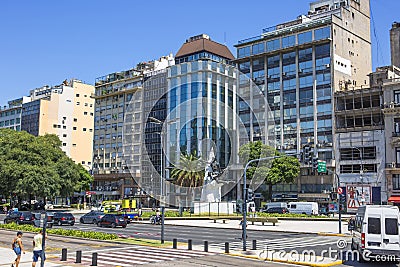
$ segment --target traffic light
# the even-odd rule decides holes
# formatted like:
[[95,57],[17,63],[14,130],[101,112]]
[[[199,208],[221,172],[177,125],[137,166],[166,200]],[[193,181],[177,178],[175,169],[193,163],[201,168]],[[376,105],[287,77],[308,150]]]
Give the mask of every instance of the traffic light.
[[310,162],[310,155],[312,158],[311,153],[311,151],[309,146],[305,145],[307,146],[304,146],[304,164],[309,164]]
[[340,201],[341,204],[345,204],[346,202],[346,195],[345,194],[341,194],[339,195]]
[[254,201],[254,193],[252,189],[247,189],[247,201]]
[[318,171],[318,158],[314,156],[313,158],[312,156],[312,167],[313,171],[317,173]]

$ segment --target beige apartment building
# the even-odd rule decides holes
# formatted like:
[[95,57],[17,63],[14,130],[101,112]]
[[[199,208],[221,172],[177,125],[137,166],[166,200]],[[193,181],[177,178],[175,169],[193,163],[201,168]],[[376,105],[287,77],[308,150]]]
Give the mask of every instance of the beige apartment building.
[[55,86],[44,86],[30,91],[31,102],[22,104],[21,129],[26,131],[34,135],[55,134],[59,137],[62,143],[62,150],[77,163],[82,164],[87,170],[92,169],[92,152],[94,121],[94,99],[91,97],[95,90],[93,86],[78,80],[73,79],[70,81],[65,80],[62,84]]

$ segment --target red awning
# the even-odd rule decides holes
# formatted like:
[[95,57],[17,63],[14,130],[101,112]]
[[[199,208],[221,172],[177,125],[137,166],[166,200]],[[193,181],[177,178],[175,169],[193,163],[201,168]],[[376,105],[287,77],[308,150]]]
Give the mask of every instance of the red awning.
[[400,196],[391,196],[388,200],[388,202],[399,203],[400,203]]

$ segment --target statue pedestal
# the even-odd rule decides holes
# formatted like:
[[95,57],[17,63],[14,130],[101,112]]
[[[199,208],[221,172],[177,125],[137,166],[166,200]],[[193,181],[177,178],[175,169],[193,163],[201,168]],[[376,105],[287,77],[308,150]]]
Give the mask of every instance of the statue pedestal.
[[234,214],[236,210],[235,209],[235,203],[227,202],[210,202],[194,201],[193,204],[194,214],[203,214],[207,215],[210,213],[217,214],[221,214],[225,215]]
[[204,185],[202,189],[200,202],[220,202],[222,197],[221,194],[221,190],[222,184],[219,184],[214,180],[209,183]]

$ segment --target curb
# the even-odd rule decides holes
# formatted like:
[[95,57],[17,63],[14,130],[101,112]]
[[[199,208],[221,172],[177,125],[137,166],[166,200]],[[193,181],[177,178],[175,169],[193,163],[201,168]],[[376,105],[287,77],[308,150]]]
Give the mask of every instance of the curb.
[[339,234],[333,233],[319,232],[318,235],[321,236],[330,236],[345,237],[353,237],[349,234]]
[[264,259],[260,259],[258,256],[254,255],[245,255],[238,253],[224,253],[227,255],[233,256],[246,258],[250,259],[254,259],[262,261],[276,262],[281,263],[292,264],[304,266],[319,267],[327,267],[339,265],[344,263],[344,261],[342,260],[338,260],[334,262],[330,263],[314,263],[295,261],[279,259],[272,259],[268,258]]

